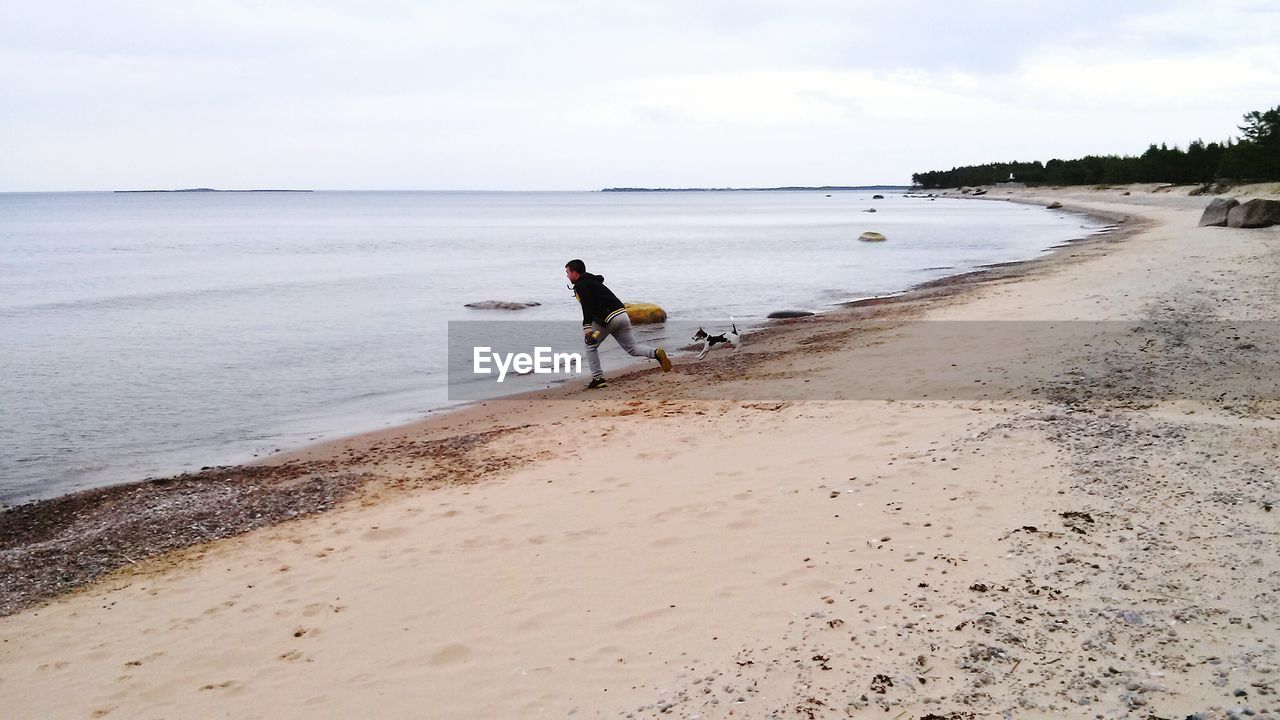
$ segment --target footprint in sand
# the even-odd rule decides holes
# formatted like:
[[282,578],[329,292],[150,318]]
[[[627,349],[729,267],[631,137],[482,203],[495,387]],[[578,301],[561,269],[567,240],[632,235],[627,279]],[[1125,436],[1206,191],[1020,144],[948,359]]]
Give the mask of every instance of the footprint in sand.
[[396,527],[388,528],[374,527],[362,534],[360,539],[371,541],[382,541],[394,539],[407,535],[410,530],[406,527]]
[[302,617],[313,617],[319,615],[344,612],[346,606],[327,603],[313,603],[306,606],[302,613]]
[[230,680],[220,683],[213,683],[205,685],[200,688],[201,691],[209,691],[216,690],[231,689],[238,685],[235,681]]
[[155,660],[165,655],[165,652],[154,652],[140,659],[131,660],[124,663],[124,667],[137,667],[141,666],[145,663]]
[[616,658],[621,662],[621,657],[624,653],[622,647],[614,645],[608,645],[599,648],[592,653],[595,659],[612,659]]
[[443,666],[454,665],[465,661],[472,653],[468,647],[458,644],[451,644],[445,646],[430,656],[427,661],[427,665],[438,667]]
[[556,621],[559,616],[556,612],[543,612],[534,614],[519,621],[515,628],[519,632],[526,632],[532,630],[539,630],[551,623]]
[[670,612],[670,608],[663,608],[629,616],[618,621],[613,624],[613,628],[619,630],[626,630],[641,626],[650,625],[666,615]]

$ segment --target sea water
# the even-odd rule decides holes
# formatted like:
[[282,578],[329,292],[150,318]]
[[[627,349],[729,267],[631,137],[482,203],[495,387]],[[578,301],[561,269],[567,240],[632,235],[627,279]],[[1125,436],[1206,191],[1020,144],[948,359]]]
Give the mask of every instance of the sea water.
[[[582,258],[623,300],[659,303],[674,318],[745,326],[780,308],[820,311],[845,301],[890,293],[983,265],[1032,258],[1053,246],[1100,229],[1078,217],[1013,203],[904,197],[900,191],[876,200],[867,192],[541,192],[85,193],[0,193],[0,502],[16,503],[84,488],[242,461],[283,448],[414,420],[449,405],[445,384],[447,321],[483,319],[562,320],[572,328],[582,317],[562,270],[567,259]],[[464,304],[486,300],[537,302],[539,306],[515,312],[469,310]],[[859,243],[856,237],[868,229],[885,234],[886,243]],[[649,328],[644,341],[674,343]],[[624,359],[606,355],[605,368],[617,368]]]

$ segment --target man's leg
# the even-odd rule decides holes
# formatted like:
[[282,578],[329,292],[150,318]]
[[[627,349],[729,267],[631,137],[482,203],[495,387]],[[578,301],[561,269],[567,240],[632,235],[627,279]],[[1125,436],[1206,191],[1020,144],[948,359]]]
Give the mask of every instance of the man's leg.
[[656,348],[640,344],[635,340],[628,315],[621,313],[612,319],[609,325],[609,329],[624,350],[633,356],[650,358],[658,360],[664,372],[672,370],[672,365],[663,348]]
[[599,345],[610,332],[607,328],[597,323],[593,323],[592,327],[596,331],[600,333],[600,339],[594,343],[588,342],[584,332],[584,343],[586,347],[586,352],[588,364],[593,380],[603,379],[603,374],[598,352]]
[[632,356],[657,359],[656,349],[652,347],[638,343],[634,336],[629,318],[625,313],[620,313],[609,322],[608,333],[613,335],[623,349]]

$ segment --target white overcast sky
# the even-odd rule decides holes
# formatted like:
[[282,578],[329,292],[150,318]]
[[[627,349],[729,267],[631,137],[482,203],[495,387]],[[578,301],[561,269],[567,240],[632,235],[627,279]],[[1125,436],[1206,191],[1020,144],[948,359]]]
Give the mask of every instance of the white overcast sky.
[[988,161],[1063,158],[1092,153],[1139,153],[1150,143],[1233,137],[1243,112],[1280,105],[1280,2],[1270,0],[985,1],[678,2],[646,1],[445,2],[396,0],[214,0],[118,1],[0,0],[0,191],[194,187],[354,189],[594,189],[610,186],[749,186],[908,183],[912,172]]

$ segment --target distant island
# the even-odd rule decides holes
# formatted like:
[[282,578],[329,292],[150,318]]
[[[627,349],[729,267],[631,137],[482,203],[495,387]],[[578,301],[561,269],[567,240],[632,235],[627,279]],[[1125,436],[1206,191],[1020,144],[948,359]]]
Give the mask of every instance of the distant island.
[[857,191],[880,190],[909,190],[910,186],[888,185],[873,185],[869,186],[795,186],[756,188],[658,188],[630,187],[603,188],[600,192],[744,192],[751,191],[755,192],[766,191]]
[[235,193],[260,193],[269,192],[274,193],[295,192],[306,193],[313,192],[312,190],[278,189],[223,190],[210,188],[190,188],[188,189],[158,189],[136,190],[117,190],[112,192],[119,193]]

